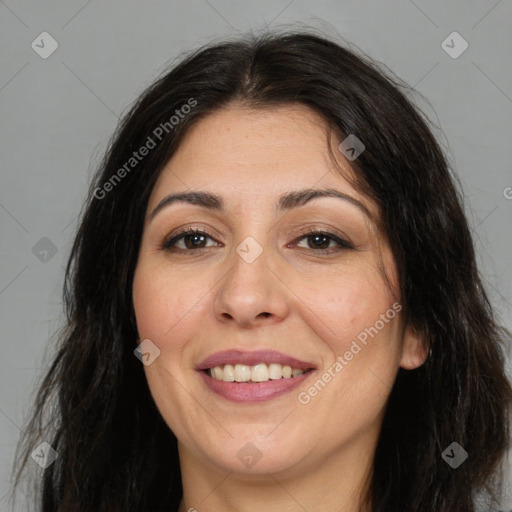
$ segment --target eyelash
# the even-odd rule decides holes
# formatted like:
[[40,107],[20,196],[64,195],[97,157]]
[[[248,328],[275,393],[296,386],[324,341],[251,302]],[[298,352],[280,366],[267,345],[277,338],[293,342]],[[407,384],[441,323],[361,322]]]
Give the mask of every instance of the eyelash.
[[[300,233],[293,243],[297,244],[300,240],[318,235],[329,238],[338,244],[338,248],[315,249],[309,248],[305,249],[317,253],[328,254],[354,248],[349,242],[329,232],[318,229],[309,229]],[[187,227],[175,235],[165,240],[160,249],[171,252],[179,251],[184,252],[197,252],[208,247],[202,247],[194,249],[178,249],[172,246],[180,240],[192,235],[197,234],[202,235],[215,240],[213,236],[204,229],[198,229],[191,227]]]

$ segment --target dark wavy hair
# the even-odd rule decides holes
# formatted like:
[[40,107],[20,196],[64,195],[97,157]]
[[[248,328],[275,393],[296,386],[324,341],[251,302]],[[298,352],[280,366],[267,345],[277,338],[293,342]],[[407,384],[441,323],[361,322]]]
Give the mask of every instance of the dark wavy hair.
[[[149,512],[177,510],[183,494],[176,440],[152,399],[141,363],[133,354],[138,336],[132,299],[132,286],[148,200],[158,176],[191,126],[209,114],[235,103],[258,109],[302,103],[320,115],[340,140],[354,133],[367,148],[352,165],[358,189],[375,201],[399,271],[400,290],[406,321],[425,336],[431,354],[422,366],[409,372],[400,368],[389,399],[375,455],[366,501],[374,512],[474,512],[474,494],[483,492],[497,502],[502,462],[510,440],[511,385],[505,373],[505,349],[512,337],[497,321],[477,269],[472,238],[462,206],[462,193],[427,117],[409,96],[412,91],[389,71],[349,45],[337,43],[310,30],[284,30],[214,42],[182,57],[140,96],[122,120],[91,183],[67,266],[63,294],[67,322],[57,333],[58,346],[50,368],[41,378],[25,434],[18,443],[13,474],[17,468],[14,489],[18,487],[32,450],[45,440],[59,453],[54,463],[36,475],[35,498],[41,512]],[[134,154],[160,126],[162,132],[157,144],[130,172],[118,173]],[[442,459],[442,451],[455,441],[467,451],[470,457],[455,470]],[[171,128],[170,117],[186,111]]]

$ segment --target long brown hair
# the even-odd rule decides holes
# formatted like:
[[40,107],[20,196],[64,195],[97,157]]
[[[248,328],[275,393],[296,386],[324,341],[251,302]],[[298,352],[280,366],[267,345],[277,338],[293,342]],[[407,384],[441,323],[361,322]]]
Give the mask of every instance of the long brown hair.
[[[58,459],[38,476],[41,487],[34,498],[40,511],[148,512],[177,510],[182,494],[176,438],[164,422],[151,397],[140,361],[133,355],[137,334],[132,299],[132,283],[148,199],[159,173],[179,145],[189,127],[209,113],[237,100],[255,109],[299,102],[317,111],[339,135],[355,134],[367,147],[354,164],[358,186],[379,204],[382,223],[398,266],[402,301],[408,322],[426,335],[431,353],[425,364],[413,371],[399,370],[389,401],[375,457],[368,500],[374,512],[474,512],[473,494],[483,489],[496,498],[495,477],[508,445],[512,391],[504,369],[504,343],[510,343],[510,334],[497,324],[477,269],[472,238],[463,210],[461,192],[427,120],[407,97],[407,87],[365,56],[312,32],[290,32],[248,36],[205,46],[183,59],[145,91],[123,119],[92,182],[66,269],[64,292],[66,323],[58,334],[58,352],[39,389],[26,434],[20,441],[16,485],[34,447],[45,440],[59,453]],[[118,171],[160,126],[165,126],[154,148],[128,173]],[[469,458],[455,470],[444,460],[441,453],[455,441],[468,452]],[[169,119],[192,98],[196,103],[174,127]]]

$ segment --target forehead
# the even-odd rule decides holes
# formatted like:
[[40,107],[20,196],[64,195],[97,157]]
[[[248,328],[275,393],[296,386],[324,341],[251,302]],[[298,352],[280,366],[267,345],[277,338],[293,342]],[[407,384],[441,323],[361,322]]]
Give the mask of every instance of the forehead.
[[[254,201],[263,206],[265,202],[274,204],[276,198],[291,190],[307,188],[334,188],[358,199],[365,204],[373,215],[377,214],[376,204],[359,194],[344,176],[355,177],[354,172],[348,162],[337,148],[339,142],[329,130],[326,121],[318,114],[304,105],[294,104],[257,110],[236,104],[209,114],[189,128],[176,152],[164,168],[153,190],[148,207],[152,209],[161,199],[171,192],[193,190],[209,190],[223,196],[226,203]],[[329,152],[329,140],[333,149],[336,165]]]

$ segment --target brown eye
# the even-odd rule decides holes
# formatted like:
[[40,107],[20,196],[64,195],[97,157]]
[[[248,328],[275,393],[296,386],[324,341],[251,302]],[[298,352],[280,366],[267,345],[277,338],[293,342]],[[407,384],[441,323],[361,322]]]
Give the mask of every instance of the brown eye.
[[[213,240],[213,238],[207,233],[201,230],[189,229],[182,232],[165,241],[161,248],[165,250],[171,250],[175,249],[188,251],[186,250],[202,249],[208,247],[205,245],[207,239]],[[178,248],[178,243],[183,242],[183,246]]]
[[329,246],[331,241],[333,241],[331,238],[325,235],[315,234],[316,235],[311,235],[307,237],[306,238],[309,243],[309,247],[313,249],[327,249]]
[[[216,245],[216,243],[208,246],[207,243],[208,239],[215,242],[215,239],[205,231],[197,229],[187,229],[168,239],[162,245],[162,250],[175,251],[187,251],[204,249]],[[311,231],[301,235],[297,240],[294,245],[301,248],[298,242],[305,239],[308,247],[302,247],[315,252],[320,252],[330,253],[353,248],[351,244],[331,233],[320,231]]]
[[[324,251],[329,252],[335,252],[340,250],[353,248],[352,245],[332,233],[320,231],[311,231],[302,235],[298,240],[306,239],[307,247],[305,248],[320,252]],[[335,246],[330,246],[331,242],[334,242]],[[300,247],[298,243],[296,245]]]

